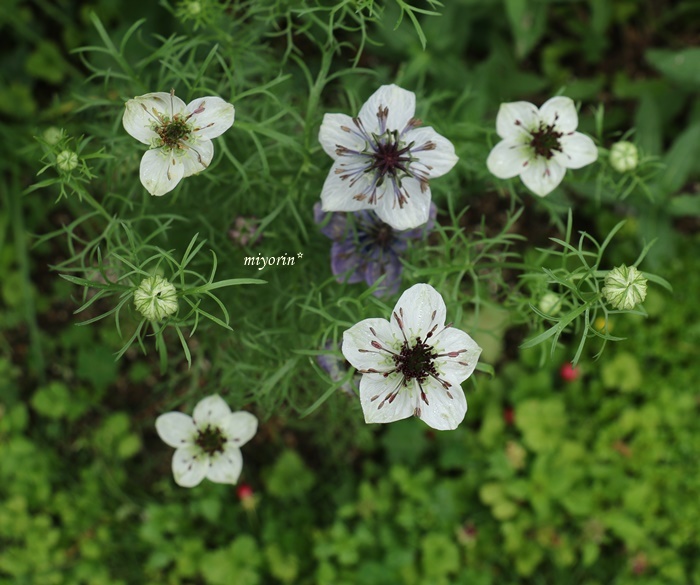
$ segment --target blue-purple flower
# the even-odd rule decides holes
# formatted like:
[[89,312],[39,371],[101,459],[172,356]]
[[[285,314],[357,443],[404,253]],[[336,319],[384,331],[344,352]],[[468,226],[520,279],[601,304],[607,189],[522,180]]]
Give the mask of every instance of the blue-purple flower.
[[[316,360],[320,367],[327,372],[333,382],[337,382],[344,378],[347,373],[349,364],[342,355],[332,352],[335,346],[331,341],[327,341],[323,347],[328,353],[316,355]],[[356,395],[354,390],[359,384],[359,380],[360,376],[356,374],[352,381],[347,381],[340,386],[340,390],[352,396]],[[337,347],[342,349],[342,342]]]
[[374,292],[375,296],[388,296],[398,292],[401,281],[402,266],[400,258],[407,248],[409,240],[424,238],[433,228],[437,211],[436,206],[431,202],[428,221],[424,226],[404,231],[398,231],[382,221],[374,212],[364,210],[351,213],[336,212],[328,213],[323,211],[321,206],[318,202],[314,207],[314,217],[316,222],[322,224],[330,214],[330,220],[321,227],[321,232],[333,241],[331,252],[331,269],[339,282],[357,283],[364,280],[371,287],[382,275],[386,276]]

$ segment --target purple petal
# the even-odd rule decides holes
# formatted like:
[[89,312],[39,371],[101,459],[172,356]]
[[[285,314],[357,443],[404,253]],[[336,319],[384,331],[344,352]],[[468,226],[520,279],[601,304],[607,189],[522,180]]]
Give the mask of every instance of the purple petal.
[[343,242],[334,242],[331,249],[331,266],[333,274],[339,277],[338,282],[356,283],[363,281],[362,267],[363,261],[362,257],[358,254],[355,243],[351,238]]
[[403,267],[398,257],[394,254],[389,254],[384,256],[383,261],[369,262],[365,270],[365,282],[371,287],[382,275],[386,275],[384,279],[373,294],[378,297],[386,297],[397,293],[400,287],[401,281],[401,276]]
[[346,214],[338,212],[323,212],[321,203],[317,202],[313,207],[315,223],[320,224],[326,220],[327,216],[331,217],[326,224],[322,226],[320,230],[323,235],[333,240],[341,240],[346,234],[347,225]]

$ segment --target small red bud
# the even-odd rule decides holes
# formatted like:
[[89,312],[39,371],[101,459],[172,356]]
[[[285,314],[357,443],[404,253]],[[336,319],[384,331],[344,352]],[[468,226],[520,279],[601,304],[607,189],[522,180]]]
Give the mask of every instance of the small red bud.
[[510,407],[506,407],[503,411],[503,418],[506,424],[509,425],[513,425],[515,420],[514,408]]
[[571,363],[567,362],[561,366],[560,371],[560,376],[563,381],[568,382],[572,382],[578,379],[580,375],[581,371],[579,367],[574,367]]
[[249,498],[253,497],[254,493],[252,488],[247,484],[241,484],[237,489],[237,494],[238,498],[242,501],[248,500]]

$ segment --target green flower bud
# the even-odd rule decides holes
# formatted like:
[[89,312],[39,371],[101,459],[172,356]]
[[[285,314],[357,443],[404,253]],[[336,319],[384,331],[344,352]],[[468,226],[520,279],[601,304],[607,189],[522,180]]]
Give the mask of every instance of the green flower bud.
[[560,312],[561,308],[561,297],[553,292],[546,292],[542,297],[539,302],[538,307],[541,312],[551,316],[555,316]]
[[76,153],[68,150],[65,150],[58,154],[56,161],[57,165],[61,170],[66,171],[71,171],[77,167],[79,159]]
[[45,130],[43,134],[43,138],[47,143],[51,145],[55,145],[62,139],[63,135],[62,130],[54,126],[51,126]]
[[639,159],[637,147],[633,143],[626,141],[621,141],[614,144],[613,145],[610,151],[610,164],[615,170],[621,173],[625,173],[633,170],[637,167]]
[[137,310],[146,318],[153,321],[159,321],[166,317],[171,315],[178,310],[178,306],[177,293],[175,287],[166,279],[159,275],[155,275],[144,279],[137,288],[134,293],[134,303]]
[[646,297],[647,285],[647,279],[634,267],[628,267],[623,265],[608,272],[605,278],[602,292],[606,300],[614,309],[621,310],[631,310],[638,304],[642,303]]

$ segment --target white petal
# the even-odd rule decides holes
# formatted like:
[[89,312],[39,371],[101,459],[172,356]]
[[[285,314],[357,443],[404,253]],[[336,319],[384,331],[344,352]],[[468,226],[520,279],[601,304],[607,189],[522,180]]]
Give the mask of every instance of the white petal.
[[214,151],[214,147],[212,141],[208,139],[202,139],[195,142],[189,142],[185,143],[185,151],[181,153],[179,158],[184,166],[184,178],[200,172],[206,169],[212,161]]
[[438,381],[429,377],[422,386],[427,402],[421,400],[419,417],[428,425],[438,430],[454,430],[463,420],[467,411],[467,404],[465,395],[460,385],[452,385],[449,389],[445,389]]
[[385,127],[390,130],[397,130],[401,132],[415,113],[415,94],[393,84],[380,87],[367,101],[362,107],[358,116],[364,125],[366,132],[380,132],[380,125],[377,115],[380,107],[389,109]]
[[367,197],[360,201],[353,196],[362,194],[366,188],[370,185],[369,173],[364,173],[359,176],[359,180],[353,185],[350,184],[351,178],[342,179],[343,173],[347,171],[345,164],[352,164],[352,157],[345,156],[335,161],[324,184],[321,195],[322,205],[322,210],[327,212],[336,211],[345,211],[350,212],[375,207],[367,203]]
[[153,128],[159,121],[155,114],[150,113],[146,105],[142,102],[132,99],[126,103],[122,121],[125,129],[130,135],[145,144],[151,145],[154,140],[158,139],[158,135]]
[[[458,160],[453,144],[430,127],[413,129],[406,133],[403,140],[407,143],[414,142],[414,147],[411,148],[411,154],[418,159],[418,170],[426,170],[430,178],[442,176],[452,169]],[[413,162],[410,168],[414,168],[417,163]],[[427,170],[422,166],[428,166]]]
[[208,96],[191,101],[186,107],[187,114],[192,114],[188,121],[193,126],[195,135],[200,138],[212,139],[221,135],[233,125],[235,116],[235,109],[233,105],[218,97],[212,96]]
[[168,445],[175,448],[179,448],[192,443],[197,434],[197,430],[191,417],[181,412],[170,412],[161,415],[157,418],[155,424],[157,432],[161,439]]
[[449,327],[435,333],[433,344],[435,353],[440,355],[434,363],[440,377],[459,385],[473,373],[482,350],[468,334],[460,330]]
[[598,150],[591,138],[579,132],[574,132],[573,134],[565,135],[560,138],[560,143],[563,153],[558,158],[567,168],[577,169],[596,161],[598,156]]
[[557,131],[565,133],[573,132],[578,127],[578,117],[573,100],[567,97],[562,96],[558,96],[550,99],[543,104],[539,111],[540,119],[547,125],[554,125]]
[[532,104],[524,101],[505,103],[500,105],[496,121],[497,134],[502,138],[509,138],[516,139],[532,129],[536,129],[539,125],[538,109]]
[[517,143],[510,140],[502,140],[492,149],[487,159],[487,168],[492,174],[501,179],[508,179],[519,175],[525,168],[525,163],[529,160],[532,155],[532,149],[528,146]]
[[203,399],[197,404],[194,410],[193,415],[194,422],[197,428],[201,429],[209,425],[218,427],[231,413],[230,407],[227,404],[218,394],[214,394]]
[[414,341],[417,336],[425,342],[427,334],[434,329],[433,336],[444,327],[446,315],[446,307],[441,295],[431,286],[423,283],[419,283],[406,290],[399,299],[392,313],[390,321],[395,337],[402,339],[404,334],[410,343]]
[[143,155],[140,166],[140,178],[143,185],[150,194],[156,196],[161,196],[175,188],[183,177],[185,168],[180,157],[174,151],[169,153],[161,148],[149,150]]
[[[368,370],[373,369],[379,372],[386,372],[394,369],[394,363],[388,350],[394,351],[402,345],[402,340],[396,337],[392,328],[387,320],[379,318],[372,318],[361,321],[343,333],[342,352],[346,359],[358,370]],[[373,342],[383,346],[384,350],[372,346]]]
[[[360,381],[360,400],[366,423],[387,423],[413,416],[419,397],[415,389],[411,383],[407,387],[403,386],[403,377],[395,374],[385,378],[380,374],[365,374]],[[395,397],[389,402],[391,396]]]
[[559,185],[565,174],[566,168],[553,159],[547,160],[541,157],[536,157],[527,166],[520,175],[523,182],[532,192],[540,196],[546,196]]
[[343,146],[351,150],[363,151],[367,142],[354,133],[357,129],[350,116],[343,114],[325,114],[319,132],[319,140],[325,152],[334,159],[338,158],[336,151],[337,146]]
[[209,461],[206,470],[206,478],[215,483],[232,484],[237,483],[242,470],[243,461],[241,451],[236,447],[227,446],[223,453],[218,453],[209,457]]
[[172,461],[172,469],[175,481],[179,485],[183,487],[193,487],[199,484],[206,475],[208,464],[208,457],[196,446],[179,447],[175,452]]
[[258,420],[256,416],[249,412],[243,411],[239,411],[231,413],[221,421],[219,427],[229,444],[237,448],[248,442],[255,435],[258,425]]
[[394,182],[386,179],[383,186],[385,190],[383,196],[378,200],[375,212],[380,219],[396,230],[408,230],[425,224],[429,220],[431,197],[431,192],[427,183],[422,183],[411,177],[404,177],[401,182],[401,190],[406,200],[402,207],[399,206],[397,196],[394,190]]

